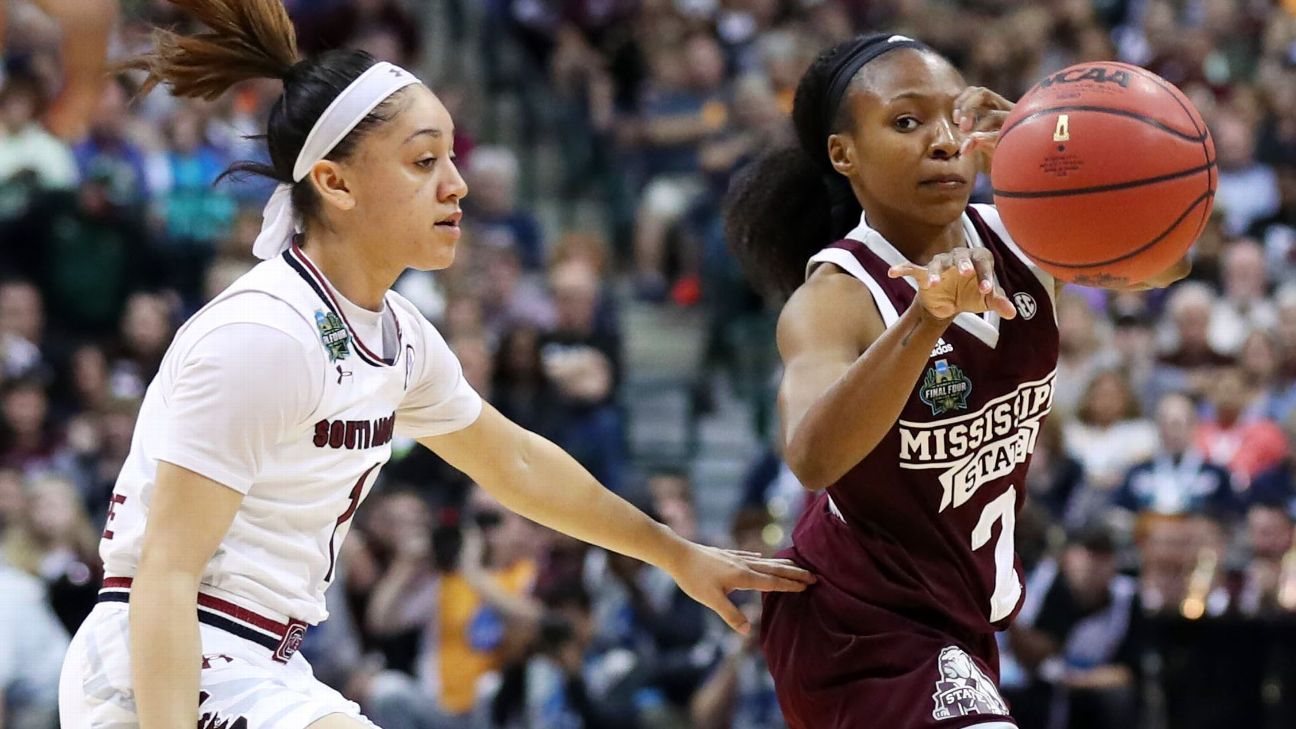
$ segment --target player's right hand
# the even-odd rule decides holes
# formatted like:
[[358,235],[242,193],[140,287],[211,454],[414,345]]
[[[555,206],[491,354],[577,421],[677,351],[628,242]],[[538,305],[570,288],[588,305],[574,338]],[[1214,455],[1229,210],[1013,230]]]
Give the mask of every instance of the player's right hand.
[[984,87],[972,86],[963,90],[955,100],[953,117],[961,132],[966,135],[960,147],[960,154],[975,154],[978,170],[988,174],[990,170],[990,163],[997,145],[1001,128],[1015,105],[999,94]]
[[747,635],[751,628],[749,618],[728,598],[728,593],[737,590],[799,592],[815,582],[815,576],[786,559],[771,559],[755,553],[688,543],[682,560],[667,570],[687,595],[715,612],[735,631]]
[[925,267],[908,262],[890,267],[888,274],[891,278],[908,277],[914,279],[918,288],[918,300],[930,315],[938,319],[948,320],[963,312],[976,313],[995,311],[1007,320],[1016,317],[1016,308],[994,281],[994,258],[988,249],[959,247],[937,255]]

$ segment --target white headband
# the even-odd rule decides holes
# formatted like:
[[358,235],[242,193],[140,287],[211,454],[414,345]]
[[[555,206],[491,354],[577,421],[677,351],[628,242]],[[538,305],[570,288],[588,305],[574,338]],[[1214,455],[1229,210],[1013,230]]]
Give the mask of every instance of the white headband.
[[[386,62],[379,62],[365,71],[334,99],[314,124],[294,164],[293,181],[299,182],[307,176],[316,163],[322,160],[375,108],[395,92],[419,81],[414,75],[399,67]],[[291,202],[292,183],[280,183],[264,207],[262,228],[253,246],[254,255],[262,259],[271,259],[290,247],[293,235],[301,230],[301,222]]]

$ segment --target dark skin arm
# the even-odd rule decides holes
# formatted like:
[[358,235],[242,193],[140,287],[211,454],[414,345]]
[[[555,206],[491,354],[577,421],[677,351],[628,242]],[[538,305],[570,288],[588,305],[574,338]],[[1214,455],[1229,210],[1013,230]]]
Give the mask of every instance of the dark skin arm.
[[919,284],[919,294],[893,327],[887,329],[866,287],[833,265],[822,265],[792,297],[781,314],[776,338],[786,368],[778,397],[787,464],[805,487],[814,491],[828,487],[871,452],[898,418],[937,341],[955,315],[963,311],[982,312],[993,309],[1008,319],[1016,316],[1012,303],[991,285],[993,260],[985,249],[960,248],[937,256],[926,266],[907,264],[891,269],[892,277],[912,277]]

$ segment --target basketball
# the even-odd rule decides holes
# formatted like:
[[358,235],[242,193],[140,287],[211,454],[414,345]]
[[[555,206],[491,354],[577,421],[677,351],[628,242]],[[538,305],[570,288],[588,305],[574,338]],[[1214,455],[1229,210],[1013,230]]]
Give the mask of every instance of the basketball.
[[1147,279],[1176,263],[1199,236],[1211,212],[1218,178],[1213,141],[1199,113],[1180,90],[1155,74],[1135,66],[1111,61],[1072,66],[1043,79],[1020,100],[1003,124],[990,175],[995,202],[1004,223],[1020,248],[1036,263],[1061,280],[1084,285],[1118,286]]

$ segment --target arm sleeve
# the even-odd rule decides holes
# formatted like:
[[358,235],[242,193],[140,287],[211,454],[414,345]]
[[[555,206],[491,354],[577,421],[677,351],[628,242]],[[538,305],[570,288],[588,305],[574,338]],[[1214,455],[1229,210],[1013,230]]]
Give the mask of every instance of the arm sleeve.
[[405,437],[416,438],[447,434],[467,427],[476,421],[482,410],[482,399],[464,377],[460,363],[441,336],[431,324],[420,317],[420,345],[405,354],[414,358],[406,363],[409,374],[409,385],[396,415],[395,434]]
[[247,321],[219,325],[201,336],[176,364],[164,394],[167,414],[159,459],[185,468],[246,495],[271,448],[310,414],[322,393],[322,371],[297,338],[272,326]]

